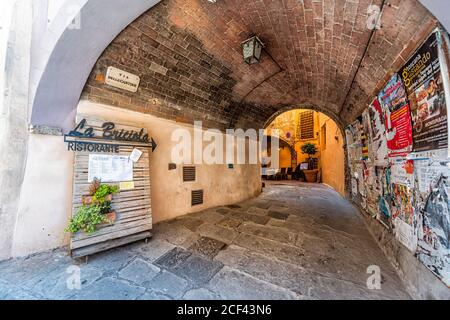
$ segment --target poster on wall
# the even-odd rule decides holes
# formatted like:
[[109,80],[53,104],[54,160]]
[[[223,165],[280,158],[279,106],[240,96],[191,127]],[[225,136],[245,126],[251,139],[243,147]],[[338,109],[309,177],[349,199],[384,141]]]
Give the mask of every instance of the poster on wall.
[[431,159],[424,160],[418,160],[414,161],[418,192],[423,193],[428,193],[432,191],[433,186],[437,184],[438,181],[441,176],[450,176],[450,163],[446,161],[442,161]]
[[430,36],[400,71],[402,79],[407,91],[412,115],[413,129],[413,150],[416,152],[439,149],[444,149],[448,148],[447,107],[443,79],[439,54],[439,44],[438,40],[439,34],[436,30]]
[[381,191],[380,195],[378,199],[378,214],[377,218],[385,227],[390,228],[391,226],[391,222],[392,214],[391,210],[392,202],[392,196],[391,198],[392,191],[390,167],[380,167],[376,166],[376,174],[379,180],[379,183],[381,187]]
[[378,201],[381,194],[381,182],[378,176],[377,177],[376,167],[372,165],[367,167],[365,175],[366,194],[367,202],[367,209],[370,215],[375,218],[378,216]]
[[410,251],[415,252],[417,243],[416,227],[417,223],[415,216],[415,211],[413,203],[413,193],[411,187],[410,189],[407,185],[394,183],[392,185],[393,196],[392,217],[394,227],[394,232],[397,239],[407,247]]
[[401,158],[393,158],[391,165],[391,180],[393,184],[401,184],[406,186],[409,188],[414,188],[414,161],[409,159]]
[[392,76],[390,80],[383,90],[379,93],[378,98],[384,115],[388,153],[389,157],[407,155],[412,149],[412,129],[410,109],[407,100],[406,91],[398,74],[397,73]]
[[95,178],[99,179],[103,182],[108,182],[133,181],[133,162],[126,156],[115,155],[95,154],[89,154],[88,173],[88,182],[92,182]]
[[415,162],[417,179],[419,185],[417,191],[417,202],[416,206],[420,212],[418,216],[418,242],[416,254],[417,258],[426,266],[448,286],[450,286],[450,183],[449,178],[450,169],[447,163],[429,159],[427,160],[420,160]]
[[371,142],[371,157],[373,157],[374,164],[378,166],[384,166],[388,165],[388,155],[386,135],[386,126],[385,128],[383,113],[380,105],[378,99],[376,99],[369,105],[368,112],[370,118]]
[[348,154],[349,160],[350,162],[357,161],[361,160],[363,152],[362,153],[361,134],[361,125],[360,121],[357,120],[348,126],[346,131],[346,135],[348,150]]
[[372,154],[371,139],[371,124],[370,120],[369,111],[365,110],[362,114],[360,122],[361,122],[361,132],[362,154],[362,159],[365,160],[370,160],[370,155]]

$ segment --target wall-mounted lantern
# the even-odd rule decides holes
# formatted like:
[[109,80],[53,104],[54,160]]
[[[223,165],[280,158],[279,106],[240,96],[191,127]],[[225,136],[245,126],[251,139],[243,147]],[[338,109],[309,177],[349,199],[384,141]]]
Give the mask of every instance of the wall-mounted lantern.
[[253,64],[259,62],[261,57],[262,50],[264,46],[263,42],[256,36],[254,36],[246,40],[241,44],[243,52],[243,56],[244,60],[247,64]]

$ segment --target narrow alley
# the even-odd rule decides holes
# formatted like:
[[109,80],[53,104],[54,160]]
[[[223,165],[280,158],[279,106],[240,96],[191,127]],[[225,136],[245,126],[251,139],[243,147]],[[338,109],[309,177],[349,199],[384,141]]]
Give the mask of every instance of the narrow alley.
[[[0,263],[0,299],[205,299],[410,299],[398,275],[366,228],[356,208],[331,188],[322,184],[307,184],[295,181],[268,182],[263,192],[259,197],[238,204],[209,209],[155,225],[153,238],[146,243],[142,241],[114,249],[89,257],[87,264],[84,259],[76,260],[78,264],[73,266],[74,261],[62,250],[38,254],[25,259],[14,259]],[[381,289],[368,289],[367,282],[373,272],[367,273],[370,266],[377,266],[381,272]],[[78,270],[81,277],[81,288],[70,288],[70,278]]]

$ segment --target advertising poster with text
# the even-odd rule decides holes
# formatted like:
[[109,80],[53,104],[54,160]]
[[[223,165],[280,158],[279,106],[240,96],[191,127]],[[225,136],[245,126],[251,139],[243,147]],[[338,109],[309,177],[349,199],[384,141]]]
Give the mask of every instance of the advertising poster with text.
[[388,154],[390,157],[406,155],[412,150],[412,129],[410,109],[407,100],[406,91],[398,74],[394,74],[384,89],[380,92],[378,97],[384,114],[385,120]]
[[378,99],[374,99],[374,100],[369,106],[368,111],[370,119],[370,128],[371,132],[370,134],[371,140],[372,156],[374,160],[375,165],[380,166],[386,166],[388,163],[388,154],[386,136],[386,129],[385,127],[383,113],[380,105]]
[[438,33],[434,32],[425,42],[400,71],[408,96],[412,113],[413,129],[413,150],[416,152],[447,148],[448,144],[447,137],[447,109],[444,86],[441,71],[439,55]]

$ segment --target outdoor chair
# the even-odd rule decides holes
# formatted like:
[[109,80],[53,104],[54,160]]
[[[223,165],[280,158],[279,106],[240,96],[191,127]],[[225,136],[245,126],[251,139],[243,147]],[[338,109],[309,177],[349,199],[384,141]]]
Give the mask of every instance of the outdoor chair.
[[281,171],[280,172],[276,174],[276,180],[282,180],[287,179],[286,170],[286,168],[281,168]]
[[287,179],[291,179],[292,181],[293,177],[293,171],[292,167],[289,167],[287,170],[286,177]]

